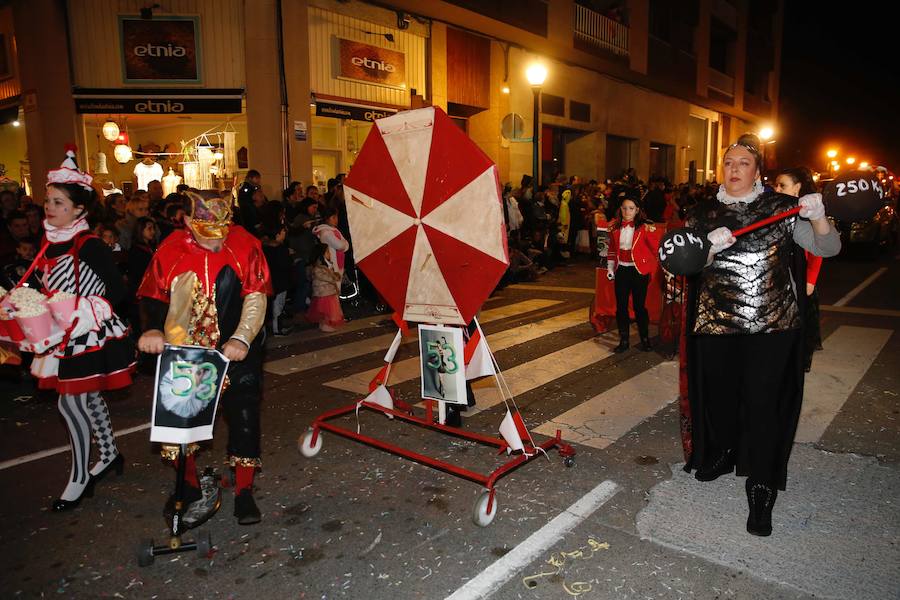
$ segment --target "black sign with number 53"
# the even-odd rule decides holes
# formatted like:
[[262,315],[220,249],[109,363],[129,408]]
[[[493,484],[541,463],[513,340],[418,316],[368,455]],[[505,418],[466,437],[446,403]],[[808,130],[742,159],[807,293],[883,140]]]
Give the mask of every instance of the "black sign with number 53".
[[192,346],[171,346],[167,345],[158,360],[154,396],[151,441],[170,443],[187,443],[211,439],[213,426],[219,397],[221,393],[229,361],[218,350]]

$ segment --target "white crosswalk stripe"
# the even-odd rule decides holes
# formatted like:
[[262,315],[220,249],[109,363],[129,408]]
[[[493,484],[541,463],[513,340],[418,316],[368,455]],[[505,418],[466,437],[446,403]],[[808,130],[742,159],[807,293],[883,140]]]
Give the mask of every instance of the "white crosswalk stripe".
[[[652,367],[534,428],[535,433],[554,435],[559,428],[565,440],[600,449],[607,447],[678,398],[678,361],[668,361]],[[813,371],[807,375],[804,406],[796,442],[816,442],[848,399],[891,335],[891,330],[841,326],[825,341],[825,351],[816,355]],[[613,341],[595,338],[574,344],[545,356],[506,368],[504,376],[513,396],[520,396],[609,357]],[[489,345],[495,353],[516,345],[536,342],[548,335],[584,323],[584,310],[577,310],[487,336]],[[502,396],[493,378],[486,378],[473,385],[477,405],[465,413],[470,417],[501,404]],[[330,387],[364,394],[376,368],[324,383]],[[394,363],[390,381],[391,385],[413,380],[419,377],[418,357]]]
[[[612,354],[612,342],[596,338],[581,342],[536,359],[505,370],[503,375],[511,394],[515,397],[540,387],[571,373],[605,359]],[[493,378],[485,378],[472,385],[476,400],[476,406],[468,410],[466,414],[471,416],[504,402]]]
[[537,427],[535,432],[550,436],[561,430],[563,438],[570,442],[578,443],[600,449],[605,448],[678,397],[678,361],[669,361],[657,365],[627,380]]
[[[557,316],[545,319],[486,336],[490,348],[495,353],[519,344],[525,343],[556,332],[585,323],[585,309],[580,309]],[[363,394],[367,393],[369,383],[381,368],[377,368],[346,377],[327,382],[326,386]],[[394,385],[418,378],[420,374],[419,361],[418,356],[395,362],[392,366],[388,385]]]
[[806,377],[803,406],[795,442],[801,443],[818,441],[881,351],[893,332],[887,329],[841,326],[823,342],[823,350],[814,355],[812,370]]
[[[384,351],[388,348],[395,337],[395,333],[366,338],[327,348],[264,363],[264,371],[278,375],[287,375],[300,372],[375,352]],[[485,323],[553,306],[562,302],[561,300],[533,299],[503,306],[493,309],[485,310],[479,318],[480,322]]]

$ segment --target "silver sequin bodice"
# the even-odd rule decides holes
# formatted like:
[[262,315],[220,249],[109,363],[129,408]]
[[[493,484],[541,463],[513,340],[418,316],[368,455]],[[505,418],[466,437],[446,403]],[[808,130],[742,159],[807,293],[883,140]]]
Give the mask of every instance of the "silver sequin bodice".
[[[717,254],[712,264],[701,273],[696,318],[692,333],[704,335],[754,334],[799,329],[800,317],[790,270],[794,225],[796,220],[794,216],[742,235],[733,246]],[[780,194],[764,194],[753,202],[728,205],[717,202],[686,223],[706,233],[721,225],[734,230],[795,206],[796,198]]]

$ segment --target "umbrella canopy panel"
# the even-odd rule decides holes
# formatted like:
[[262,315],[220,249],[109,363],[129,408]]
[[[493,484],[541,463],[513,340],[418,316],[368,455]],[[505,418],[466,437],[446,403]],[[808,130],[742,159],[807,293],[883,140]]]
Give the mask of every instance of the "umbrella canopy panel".
[[432,107],[398,113],[375,122],[344,185],[355,262],[390,305],[408,321],[467,325],[493,290],[509,264],[501,195],[496,165],[438,108]]

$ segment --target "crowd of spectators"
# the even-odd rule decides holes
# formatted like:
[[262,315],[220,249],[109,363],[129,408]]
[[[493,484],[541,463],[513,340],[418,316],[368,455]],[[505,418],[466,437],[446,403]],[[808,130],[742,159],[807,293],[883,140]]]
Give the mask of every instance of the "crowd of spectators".
[[717,183],[674,185],[664,178],[652,178],[648,184],[637,178],[631,169],[614,179],[585,181],[577,176],[559,176],[551,184],[538,186],[535,194],[531,176],[523,176],[518,188],[506,183],[503,193],[504,211],[509,236],[510,267],[500,285],[532,280],[548,270],[579,256],[604,257],[606,252],[606,229],[622,201],[628,198],[638,203],[651,221],[665,224],[670,228],[679,226],[688,211],[703,198],[714,197],[718,187]]
[[[340,291],[354,290],[354,304],[362,301],[379,310],[386,310],[383,300],[354,265],[352,241],[344,199],[342,175],[328,181],[324,194],[317,186],[294,181],[276,198],[265,197],[259,172],[251,169],[235,194],[234,220],[260,239],[271,271],[274,293],[267,325],[270,334],[287,335],[297,324],[306,323],[308,309],[322,289],[337,288],[339,297],[348,297]],[[702,197],[714,195],[717,185],[675,184],[656,178],[645,184],[630,170],[613,179],[584,181],[577,176],[559,176],[552,183],[533,188],[530,176],[524,176],[517,187],[507,183],[503,191],[504,213],[508,232],[510,265],[498,287],[521,281],[533,281],[543,273],[578,257],[598,258],[604,254],[606,225],[624,198],[640,201],[649,219],[674,225],[682,220],[685,212]],[[154,251],[169,234],[185,227],[187,185],[179,186],[175,193],[164,196],[160,182],[151,182],[146,191],[139,191],[127,197],[117,192],[101,198],[101,205],[92,215],[91,229],[109,245],[125,279],[130,298],[137,289]],[[8,288],[16,283],[29,266],[39,248],[42,235],[43,208],[29,197],[5,191],[0,192],[0,262],[3,266],[0,285]],[[130,318],[136,335],[141,331],[135,303],[128,302],[119,313]],[[339,325],[343,318],[322,324],[319,311],[313,311],[320,326],[329,331]],[[323,264],[333,273],[322,271]]]

